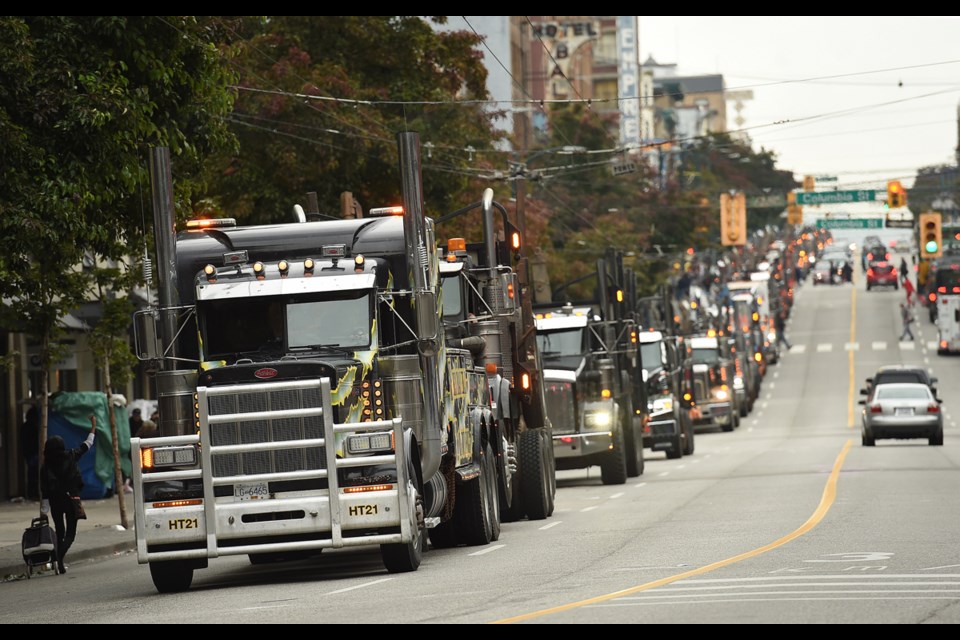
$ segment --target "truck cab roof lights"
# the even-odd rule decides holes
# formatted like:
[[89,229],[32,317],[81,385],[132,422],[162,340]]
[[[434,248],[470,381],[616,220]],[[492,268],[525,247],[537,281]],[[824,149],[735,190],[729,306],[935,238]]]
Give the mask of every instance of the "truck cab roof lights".
[[312,275],[315,267],[315,261],[311,258],[305,259],[303,264],[304,270],[304,275]]
[[372,208],[368,213],[368,217],[402,216],[404,214],[404,210],[402,206],[392,206],[388,207]]
[[232,228],[237,226],[235,218],[220,218],[218,219],[197,219],[191,220],[186,223],[186,228],[189,230],[198,230],[216,228]]
[[253,269],[254,273],[259,280],[265,277],[265,267],[263,263],[259,261],[253,264]]
[[215,266],[211,264],[207,264],[204,268],[203,271],[206,277],[207,281],[211,283],[216,282],[217,276],[217,270]]
[[364,271],[365,265],[365,259],[362,254],[355,256],[354,260],[354,264],[355,272],[360,273]]
[[289,273],[289,269],[290,267],[289,262],[285,260],[281,260],[278,264],[278,269],[282,277],[283,276],[287,276]]
[[459,253],[465,255],[466,251],[466,242],[464,238],[452,238],[448,240],[447,246],[447,250],[449,254],[457,255]]

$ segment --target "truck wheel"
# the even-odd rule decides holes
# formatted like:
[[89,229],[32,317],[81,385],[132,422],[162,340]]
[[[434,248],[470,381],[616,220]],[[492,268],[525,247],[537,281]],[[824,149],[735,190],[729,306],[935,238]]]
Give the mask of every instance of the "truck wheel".
[[431,546],[435,549],[449,549],[457,546],[458,543],[454,519],[452,519],[429,530],[428,535]]
[[546,478],[548,502],[548,509],[547,516],[549,517],[553,515],[555,507],[556,485],[556,475],[555,462],[553,454],[553,446],[551,432],[542,429],[542,439],[544,450],[544,458],[545,462],[543,468]]
[[187,591],[192,583],[194,569],[187,563],[183,561],[157,561],[149,563],[151,576],[156,589],[160,593],[175,593]]
[[529,429],[521,432],[519,441],[520,449],[520,473],[521,493],[524,511],[530,520],[541,520],[547,518],[550,512],[550,497],[551,487],[547,477],[547,464],[550,458],[545,453],[543,429]]
[[380,546],[382,560],[385,567],[389,573],[399,573],[416,571],[421,564],[425,545],[425,530],[423,526],[423,513],[422,494],[417,487],[414,504],[417,511],[414,526],[414,539],[408,544],[384,544]]
[[627,476],[632,478],[643,474],[644,470],[644,454],[641,428],[638,423],[638,419],[629,420],[631,427],[627,432],[625,440],[626,452]]
[[[479,472],[478,476],[464,483],[457,491],[454,520],[456,524],[457,539],[470,546],[482,546],[490,543],[494,536],[492,517],[494,511],[490,503],[497,500],[495,472],[491,474],[492,464],[492,451],[488,443],[479,462]],[[497,507],[496,512],[499,517]]]
[[695,430],[692,419],[688,419],[687,429],[685,433],[683,452],[685,456],[693,455],[695,450]]
[[604,459],[601,463],[601,477],[603,485],[616,485],[625,484],[627,480],[627,470],[626,457],[624,449],[624,439],[622,429],[615,428],[613,449],[604,455]]
[[[499,506],[502,522],[514,522],[520,520],[523,515],[519,494],[519,466],[518,466],[512,475],[509,470],[510,465],[509,460],[510,455],[517,457],[516,447],[509,444],[502,437],[498,436],[502,441],[500,445],[501,452],[497,458],[497,481]],[[519,465],[519,460],[516,460],[514,464]]]

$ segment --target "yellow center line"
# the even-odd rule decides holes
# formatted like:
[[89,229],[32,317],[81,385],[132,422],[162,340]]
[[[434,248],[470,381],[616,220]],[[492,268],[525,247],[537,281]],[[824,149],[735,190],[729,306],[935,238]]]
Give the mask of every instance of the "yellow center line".
[[846,457],[853,443],[852,438],[845,443],[835,462],[817,509],[804,524],[791,533],[767,545],[709,565],[624,590],[552,608],[495,621],[493,624],[507,624],[521,622],[586,606],[594,605],[670,584],[691,577],[704,574],[757,556],[782,546],[807,533],[822,521],[835,501],[838,478]]
[[850,349],[848,353],[849,367],[848,417],[848,428],[854,428],[855,424],[855,391],[856,387],[854,362],[855,358],[855,352],[853,345],[856,340],[856,323],[857,307],[856,303],[857,283],[858,278],[856,275],[852,278],[853,284],[853,288],[851,292],[851,309],[850,336],[849,341],[850,345]]

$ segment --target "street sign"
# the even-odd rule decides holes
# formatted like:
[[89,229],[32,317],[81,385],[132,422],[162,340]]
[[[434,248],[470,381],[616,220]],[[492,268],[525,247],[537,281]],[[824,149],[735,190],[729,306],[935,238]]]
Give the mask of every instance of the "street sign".
[[783,194],[769,194],[765,195],[760,195],[747,198],[747,207],[752,209],[757,208],[782,208],[786,206],[787,202]]
[[817,220],[816,225],[818,229],[882,229],[885,221],[881,218],[868,218],[836,219],[832,219],[821,219]]
[[612,173],[614,176],[618,176],[635,172],[636,170],[636,164],[632,162],[617,162],[612,164]]
[[886,228],[908,228],[912,229],[914,226],[914,220],[910,219],[903,219],[893,218],[888,214],[886,221]]
[[868,202],[876,200],[876,190],[858,190],[856,191],[809,192],[799,192],[796,197],[797,204],[806,205],[831,204],[839,204],[855,202]]
[[838,176],[823,175],[814,176],[816,182],[838,182]]

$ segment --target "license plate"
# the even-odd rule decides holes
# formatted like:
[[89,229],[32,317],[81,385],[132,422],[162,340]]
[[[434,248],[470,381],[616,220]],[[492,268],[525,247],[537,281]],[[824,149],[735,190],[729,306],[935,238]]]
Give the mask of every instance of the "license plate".
[[269,498],[269,488],[267,483],[256,483],[252,484],[238,484],[234,485],[234,496],[242,501],[250,500],[263,499]]
[[914,415],[914,409],[912,408],[897,407],[895,410],[895,415]]

